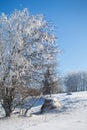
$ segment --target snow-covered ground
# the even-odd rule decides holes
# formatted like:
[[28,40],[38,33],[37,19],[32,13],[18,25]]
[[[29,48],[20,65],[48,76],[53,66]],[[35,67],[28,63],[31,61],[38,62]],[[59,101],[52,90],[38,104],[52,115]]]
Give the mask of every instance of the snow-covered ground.
[[[48,129],[53,130],[86,130],[87,128],[87,92],[80,92],[76,93],[72,93],[72,95],[62,94],[54,95],[52,96],[58,98],[58,99],[62,105],[62,108],[58,109],[60,110],[55,110],[48,113],[42,114],[33,114],[32,117],[22,117],[15,114],[13,114],[10,118],[6,119],[5,118],[1,119],[0,120],[0,130],[50,130]],[[36,110],[40,110],[39,109],[40,106],[37,106],[37,107],[32,109],[32,111]]]

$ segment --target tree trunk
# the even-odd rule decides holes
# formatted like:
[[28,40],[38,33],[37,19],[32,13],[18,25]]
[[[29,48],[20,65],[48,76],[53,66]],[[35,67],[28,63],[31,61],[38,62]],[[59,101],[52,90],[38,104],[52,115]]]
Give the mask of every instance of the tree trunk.
[[11,97],[5,96],[3,99],[2,107],[4,108],[6,115],[6,117],[9,117],[12,111],[12,102]]
[[12,111],[11,110],[11,106],[10,106],[7,104],[2,104],[3,109],[4,108],[6,115],[6,117],[9,117]]

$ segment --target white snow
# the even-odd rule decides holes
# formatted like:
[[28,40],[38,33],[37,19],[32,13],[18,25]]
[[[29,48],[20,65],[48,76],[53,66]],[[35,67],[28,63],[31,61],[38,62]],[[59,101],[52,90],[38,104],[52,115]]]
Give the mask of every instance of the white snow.
[[[53,95],[53,98],[58,98],[58,99],[62,105],[62,106],[63,107],[58,110],[53,110],[48,113],[40,114],[33,114],[32,117],[23,117],[16,115],[18,114],[13,114],[10,118],[6,119],[7,118],[0,119],[0,130],[86,130],[87,128],[87,92],[75,92],[77,93],[72,93],[72,95],[61,94]],[[34,108],[30,111],[39,110],[40,106],[38,106]]]

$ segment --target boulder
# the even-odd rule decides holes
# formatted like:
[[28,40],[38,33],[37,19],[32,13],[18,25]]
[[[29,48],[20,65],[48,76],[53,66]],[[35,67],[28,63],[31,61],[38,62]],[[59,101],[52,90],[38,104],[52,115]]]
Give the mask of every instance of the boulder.
[[67,92],[66,95],[72,95],[72,93],[71,92]]
[[41,108],[41,113],[48,112],[51,110],[56,109],[57,109],[61,108],[61,104],[59,102],[57,98],[48,98],[50,99],[45,99],[43,104]]

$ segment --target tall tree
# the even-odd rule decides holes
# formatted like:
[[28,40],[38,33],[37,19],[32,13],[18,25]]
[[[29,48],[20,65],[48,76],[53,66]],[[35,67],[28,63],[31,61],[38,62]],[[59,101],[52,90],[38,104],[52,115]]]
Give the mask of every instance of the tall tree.
[[[43,73],[45,72],[46,68],[45,66],[44,68],[44,64],[48,64],[47,65],[53,61],[58,53],[58,50],[57,45],[55,41],[56,38],[54,34],[51,29],[51,27],[42,15],[31,15],[26,8],[22,10],[15,10],[12,14],[8,16],[4,14],[3,13],[0,17],[0,85],[0,99],[2,100],[2,104],[6,112],[6,116],[10,116],[12,105],[12,103],[16,95],[20,95],[18,96],[23,98],[31,95],[28,91],[29,87],[41,87],[41,86],[43,79]],[[26,89],[27,87],[27,91],[25,91]],[[27,95],[25,96],[22,95]]]
[[59,73],[57,71],[56,62],[54,62],[50,63],[48,66],[47,64],[47,68],[44,74],[43,87],[43,94],[46,94],[44,95],[49,94],[50,94],[51,97],[51,94],[61,92],[62,88],[61,87],[61,79],[59,74],[58,76]]

